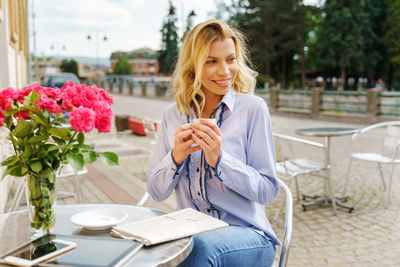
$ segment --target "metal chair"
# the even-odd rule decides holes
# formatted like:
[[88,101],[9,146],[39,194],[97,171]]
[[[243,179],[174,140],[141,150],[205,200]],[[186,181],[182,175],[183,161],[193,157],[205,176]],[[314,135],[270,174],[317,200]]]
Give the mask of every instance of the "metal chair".
[[290,249],[292,236],[293,212],[293,201],[291,192],[289,188],[283,181],[278,178],[279,187],[285,192],[285,216],[284,231],[284,235],[282,241],[280,257],[279,263],[279,267],[286,267],[287,265]]
[[[292,232],[293,210],[293,201],[291,191],[283,181],[277,178],[279,185],[280,189],[282,189],[285,193],[285,214],[284,233],[283,238],[281,243],[282,243],[279,263],[279,267],[286,267],[287,265],[289,254],[292,236]],[[143,206],[146,201],[149,197],[147,190],[135,206]]]
[[[328,179],[326,175],[321,175],[320,172],[326,170],[326,164],[321,162],[306,158],[302,154],[300,158],[296,156],[297,152],[293,149],[293,145],[300,145],[308,147],[311,149],[317,149],[325,153],[325,148],[323,144],[281,134],[273,133],[275,147],[277,154],[276,170],[279,177],[283,180],[287,181],[289,186],[291,185],[291,180],[295,181],[297,200],[300,201],[300,192],[298,182],[298,177],[302,175],[312,174],[312,175]],[[276,220],[282,207],[283,203],[282,202],[273,219]],[[331,188],[329,190],[332,199],[335,199]],[[306,205],[303,203],[303,209],[306,210]],[[306,195],[302,197],[305,199]]]
[[[71,192],[57,192],[57,198],[60,199],[70,197],[74,197],[76,192],[78,202],[83,203],[85,199],[84,195],[82,191],[82,186],[81,184],[82,180],[81,176],[85,174],[89,171],[85,167],[77,172],[70,164],[64,164],[56,173],[56,179],[63,178],[74,177],[74,187],[75,193]],[[26,190],[26,184],[25,180],[21,178],[17,186],[9,208],[7,212],[11,212],[17,210],[20,205]]]
[[[390,200],[390,194],[392,179],[394,172],[394,165],[400,163],[400,121],[388,121],[371,125],[357,131],[352,137],[352,150],[350,162],[348,168],[344,188],[344,192],[346,194],[348,182],[353,161],[353,159],[377,163],[378,166],[383,187],[387,194],[387,199],[386,204],[388,204]],[[382,170],[382,164],[388,164],[390,167],[390,171],[388,185],[387,188]],[[374,146],[369,145],[374,142]],[[376,142],[372,141],[375,137]],[[375,146],[380,143],[379,147]],[[365,140],[365,142],[361,141]]]

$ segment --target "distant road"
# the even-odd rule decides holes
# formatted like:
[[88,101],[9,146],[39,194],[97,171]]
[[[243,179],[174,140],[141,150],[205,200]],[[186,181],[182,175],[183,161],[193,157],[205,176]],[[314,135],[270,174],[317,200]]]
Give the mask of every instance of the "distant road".
[[123,114],[135,116],[146,118],[161,120],[163,110],[169,105],[174,102],[170,101],[149,98],[139,97],[117,94],[112,94],[114,98],[114,103],[112,107],[114,115],[125,115]]

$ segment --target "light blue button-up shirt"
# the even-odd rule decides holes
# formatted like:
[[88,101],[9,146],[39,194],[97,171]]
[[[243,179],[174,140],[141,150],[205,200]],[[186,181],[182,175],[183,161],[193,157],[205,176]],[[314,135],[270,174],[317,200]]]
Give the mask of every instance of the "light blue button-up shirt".
[[194,152],[179,166],[173,161],[172,150],[174,146],[174,134],[181,125],[191,122],[196,118],[193,107],[189,116],[180,114],[175,104],[170,105],[164,112],[159,131],[159,140],[150,167],[147,177],[147,189],[152,198],[158,201],[166,200],[174,190],[177,203],[177,209],[192,208],[225,221],[229,224],[251,228],[269,238],[276,244],[280,244],[265,214],[265,206],[275,198],[279,190],[275,172],[275,153],[269,114],[266,104],[262,98],[248,94],[236,93],[232,88],[223,98],[215,115],[223,134],[221,150],[221,155],[215,169],[208,165],[201,150]]

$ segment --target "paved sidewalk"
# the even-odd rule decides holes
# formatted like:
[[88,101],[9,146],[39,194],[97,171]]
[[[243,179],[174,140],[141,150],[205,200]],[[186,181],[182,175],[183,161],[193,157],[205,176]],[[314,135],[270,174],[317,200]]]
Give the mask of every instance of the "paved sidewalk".
[[[338,207],[338,213],[335,217],[330,206],[309,209],[305,213],[298,202],[294,201],[294,225],[292,245],[289,260],[289,266],[400,266],[400,193],[400,181],[393,179],[390,207],[385,208],[385,201],[377,167],[372,164],[357,163],[353,165],[351,180],[348,187],[349,201],[356,207],[352,214]],[[88,136],[88,141],[94,143],[98,148],[117,152],[120,156],[120,166],[110,168],[100,161],[88,167],[89,172],[83,185],[87,203],[112,203],[135,204],[145,191],[145,173],[148,154],[147,149],[153,138],[135,136],[128,133],[117,134],[113,133],[98,136],[94,134]],[[160,120],[162,111],[170,102],[164,101],[126,96],[115,95],[114,113],[136,115]],[[336,194],[341,194],[351,152],[351,136],[332,138],[332,148],[331,152],[333,183]],[[326,121],[321,121],[289,116],[272,115],[271,119],[274,132],[295,136],[295,129],[299,128],[325,126],[361,127],[365,125]],[[311,177],[299,178],[301,194],[321,194],[323,186],[322,179]],[[174,196],[161,204],[150,199],[145,206],[171,211],[175,209]],[[57,186],[61,191],[73,191],[71,181],[61,179]],[[279,219],[271,224],[280,238],[282,235],[283,213]],[[267,207],[267,213],[272,214],[277,208],[277,200]],[[313,157],[323,157],[304,148],[301,153]],[[76,199],[70,198],[57,202],[61,204],[75,203]],[[322,138],[308,138],[318,142],[323,142]],[[376,140],[371,140],[368,145],[373,145]],[[388,168],[384,168],[385,175],[388,175]],[[295,186],[292,191],[295,198]]]

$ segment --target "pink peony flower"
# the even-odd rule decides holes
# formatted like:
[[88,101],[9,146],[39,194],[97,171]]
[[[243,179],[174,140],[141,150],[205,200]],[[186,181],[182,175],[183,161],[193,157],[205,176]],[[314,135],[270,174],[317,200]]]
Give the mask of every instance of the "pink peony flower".
[[19,120],[26,119],[30,119],[29,112],[31,111],[20,111],[21,112],[17,112],[15,115],[15,117],[19,118],[17,119]]
[[[72,110],[72,109],[74,106],[79,107],[80,105],[78,101],[77,96],[78,94],[76,89],[75,86],[64,86],[67,84],[64,84],[64,85],[61,90],[62,90],[61,98],[62,98],[63,105],[68,111]],[[73,81],[68,83],[72,83],[73,85]]]
[[102,88],[99,88],[97,93],[99,97],[99,99],[101,99],[105,101],[109,104],[112,105],[113,103],[113,97],[106,91]]
[[47,87],[42,88],[44,89],[44,94],[45,94],[50,98],[55,99],[53,100],[59,101],[61,98],[62,93],[60,89],[56,87],[55,88]]
[[10,87],[9,87],[1,91],[0,92],[0,107],[2,110],[6,110],[8,111],[12,108],[12,104],[14,100],[18,98],[18,94],[16,90],[14,88]]
[[95,115],[94,111],[88,108],[82,107],[78,107],[80,108],[74,108],[72,112],[69,113],[69,122],[71,125],[72,129],[78,132],[83,132],[81,131],[87,132],[91,131],[93,128],[95,119]]
[[94,107],[95,115],[95,128],[97,129],[99,133],[102,132],[108,132],[111,130],[111,126],[112,116],[113,115],[112,110],[109,104],[106,101],[102,101],[97,103]]
[[4,121],[6,118],[2,110],[0,110],[0,126],[3,126]]
[[16,100],[20,103],[23,103],[25,97],[30,94],[33,90],[33,87],[32,86],[28,86],[23,88],[22,88],[17,91],[18,92],[18,96]]
[[67,89],[68,88],[73,87],[74,89],[75,83],[71,81],[69,81],[63,85],[61,89],[61,91],[63,91]]
[[87,88],[81,88],[79,93],[78,91],[77,99],[78,101],[81,106],[89,108],[93,108],[93,107],[98,101],[99,100],[97,94],[94,89],[90,87],[85,87]]
[[35,104],[35,105],[39,106],[41,110],[46,110],[51,113],[57,113],[55,114],[62,113],[63,111],[63,110],[56,100],[53,99],[44,94],[41,97]]

